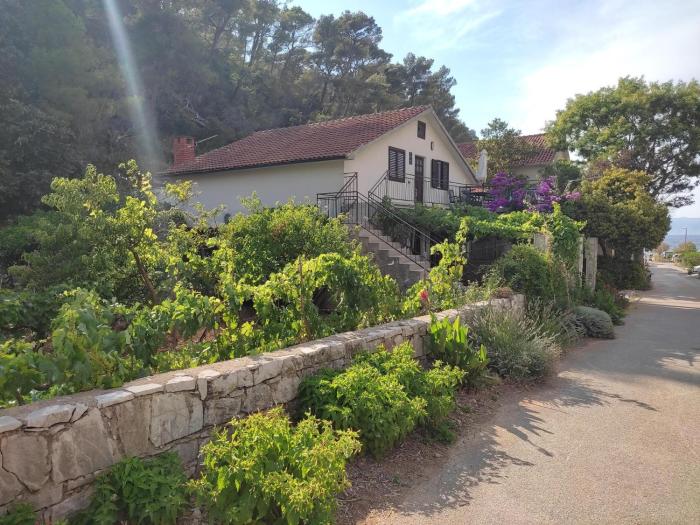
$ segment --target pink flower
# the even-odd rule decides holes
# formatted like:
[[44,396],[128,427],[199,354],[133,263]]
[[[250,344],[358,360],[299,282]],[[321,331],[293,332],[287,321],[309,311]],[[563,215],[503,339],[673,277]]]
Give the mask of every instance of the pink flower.
[[427,289],[422,289],[419,295],[420,300],[424,303],[427,303],[429,299],[429,294]]

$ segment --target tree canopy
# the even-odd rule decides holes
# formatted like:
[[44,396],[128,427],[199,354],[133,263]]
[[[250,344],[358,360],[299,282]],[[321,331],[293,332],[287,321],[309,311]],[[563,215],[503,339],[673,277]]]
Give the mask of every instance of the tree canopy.
[[[214,148],[258,130],[430,103],[456,141],[475,139],[475,134],[462,123],[451,91],[456,82],[446,67],[437,67],[432,59],[411,54],[396,62],[382,47],[382,29],[369,14],[348,11],[315,19],[301,8],[279,0],[118,0],[145,92],[144,98],[156,123],[163,159],[167,158],[172,135],[190,135],[199,140],[211,137],[205,147]],[[78,177],[89,162],[99,170],[113,171],[122,160],[137,157],[137,132],[129,116],[130,101],[112,43],[102,0],[9,0],[3,3],[0,29],[0,219],[32,211],[49,188],[52,177]]]
[[572,217],[579,220],[585,220],[584,234],[599,239],[605,251],[602,255],[611,256],[612,248],[616,257],[627,257],[638,254],[644,249],[654,249],[662,242],[670,226],[670,218],[667,206],[655,200],[647,191],[650,176],[640,171],[633,171],[622,168],[610,168],[597,178],[585,180],[581,186],[581,196],[579,200],[566,203],[567,213]]
[[548,126],[547,130],[555,148],[575,150],[585,161],[605,159],[623,168],[643,171],[649,175],[648,192],[673,206],[682,206],[693,202],[688,190],[698,185],[700,174],[700,84],[695,80],[688,82],[648,82],[641,78],[624,77],[616,85],[574,97]]
[[513,169],[522,164],[524,160],[533,153],[534,148],[528,141],[521,139],[521,131],[510,127],[507,122],[499,118],[494,118],[481,132],[481,138],[477,143],[478,151],[484,149],[488,152],[487,175],[489,180],[499,173],[512,173]]

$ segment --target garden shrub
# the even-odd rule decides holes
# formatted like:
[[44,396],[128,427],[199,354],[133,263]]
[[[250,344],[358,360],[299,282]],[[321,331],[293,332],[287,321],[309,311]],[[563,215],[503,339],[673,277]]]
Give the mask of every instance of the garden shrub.
[[534,379],[542,377],[549,373],[560,351],[555,339],[537,320],[509,309],[485,308],[473,314],[468,322],[479,342],[487,347],[489,352],[489,366],[501,376],[516,379]]
[[563,275],[557,269],[550,258],[544,253],[530,245],[516,245],[494,264],[494,270],[514,291],[522,293],[531,299],[538,298],[549,301],[562,300],[566,297],[566,285]]
[[461,368],[444,363],[439,360],[435,361],[429,370],[425,371],[414,357],[414,350],[410,342],[405,342],[396,346],[390,353],[381,348],[372,353],[361,354],[357,357],[356,362],[367,362],[384,374],[395,376],[410,398],[414,399],[419,398],[426,401],[426,414],[419,422],[430,430],[442,433],[443,425],[447,417],[454,407],[456,389],[463,380],[464,372]]
[[205,507],[210,521],[223,524],[261,523],[308,524],[332,523],[336,495],[349,486],[345,469],[346,461],[361,449],[356,433],[351,431],[334,431],[329,423],[309,416],[293,426],[280,407],[265,413],[257,413],[243,419],[231,421],[230,428],[221,429],[202,449],[203,463],[201,476],[191,483],[199,503]]
[[687,269],[691,269],[696,266],[700,265],[700,252],[696,251],[689,251],[681,254],[680,260],[683,267]]
[[625,308],[628,302],[626,298],[619,292],[606,285],[601,283],[593,293],[588,292],[588,297],[584,301],[584,305],[593,307],[603,311],[609,314],[614,325],[621,325],[625,316]]
[[458,368],[436,362],[431,370],[425,372],[413,357],[413,349],[410,343],[402,343],[389,352],[381,349],[374,353],[358,356],[354,364],[344,371],[327,370],[304,380],[300,386],[299,397],[300,411],[309,411],[321,418],[330,420],[336,428],[358,430],[365,449],[377,458],[393,447],[419,424],[423,424],[432,430],[442,431],[442,426],[449,412],[454,407],[454,393],[464,373]]
[[0,516],[0,525],[35,525],[37,522],[37,518],[31,506],[25,503],[21,503],[10,508],[7,514]]
[[226,259],[227,266],[232,270],[235,279],[251,284],[259,284],[265,281],[271,274],[282,271],[285,266],[296,261],[301,255],[308,260],[325,253],[337,253],[348,258],[355,248],[349,237],[348,230],[340,219],[330,219],[316,206],[295,204],[291,201],[274,208],[265,208],[257,197],[243,200],[248,210],[246,214],[240,213],[219,228],[219,244],[223,249],[216,255]]
[[606,312],[598,309],[585,306],[576,306],[574,311],[579,321],[585,329],[588,336],[598,338],[606,338],[610,339],[615,337],[613,325],[611,318]]
[[484,345],[478,345],[469,338],[469,328],[463,325],[459,316],[452,323],[447,317],[440,320],[432,315],[429,330],[428,349],[431,357],[459,368],[464,372],[463,384],[473,386],[477,385],[485,373],[488,363],[488,358]]
[[603,256],[598,258],[597,265],[597,278],[601,285],[606,285],[619,290],[648,290],[651,286],[650,275],[643,263],[627,259]]
[[74,525],[112,525],[116,523],[135,523],[147,525],[166,525],[175,524],[180,513],[187,502],[187,479],[178,456],[173,452],[166,452],[154,458],[146,460],[133,457],[122,460],[97,479],[93,498],[88,508],[70,522]]
[[573,344],[585,335],[585,328],[580,324],[576,315],[571,309],[538,299],[527,300],[527,315],[535,324],[539,325],[546,334],[552,337],[561,348],[565,348]]
[[46,380],[45,370],[48,360],[41,354],[34,351],[34,347],[30,342],[14,339],[10,339],[0,343],[0,407],[16,404],[22,404],[30,398],[30,394],[41,387]]
[[328,370],[304,380],[300,386],[299,395],[299,406],[301,411],[308,411],[320,418],[331,421],[335,428],[357,430],[365,450],[374,456],[379,457],[394,446],[413,430],[418,422],[427,416],[425,399],[419,398],[411,399],[395,375],[386,375],[367,362],[358,362],[342,372]]

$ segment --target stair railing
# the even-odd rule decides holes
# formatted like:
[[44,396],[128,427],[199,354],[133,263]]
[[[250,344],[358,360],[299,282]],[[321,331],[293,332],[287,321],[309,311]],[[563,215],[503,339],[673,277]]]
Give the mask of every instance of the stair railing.
[[355,224],[374,234],[377,240],[398,251],[411,261],[426,271],[430,270],[430,249],[432,245],[438,242],[427,233],[414,226],[402,217],[393,209],[376,196],[376,192],[370,190],[370,196],[365,196],[357,190],[357,173],[347,174],[345,185],[337,192],[321,193],[317,195],[317,202],[320,209],[324,210],[329,217],[336,217],[343,216],[345,221],[350,224]]

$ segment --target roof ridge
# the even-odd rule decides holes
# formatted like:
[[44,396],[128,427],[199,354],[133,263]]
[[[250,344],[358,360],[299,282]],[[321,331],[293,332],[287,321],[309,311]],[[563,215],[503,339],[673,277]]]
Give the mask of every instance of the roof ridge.
[[419,106],[412,106],[370,113],[366,113],[321,121],[314,122],[310,122],[303,124],[299,124],[292,126],[283,126],[262,130],[254,131],[250,136],[274,131],[294,129],[304,127],[320,126],[323,125],[343,122],[364,117],[374,117],[384,115],[391,113],[397,113],[412,110],[416,110],[420,109],[423,112],[431,107],[428,105],[421,105]]

